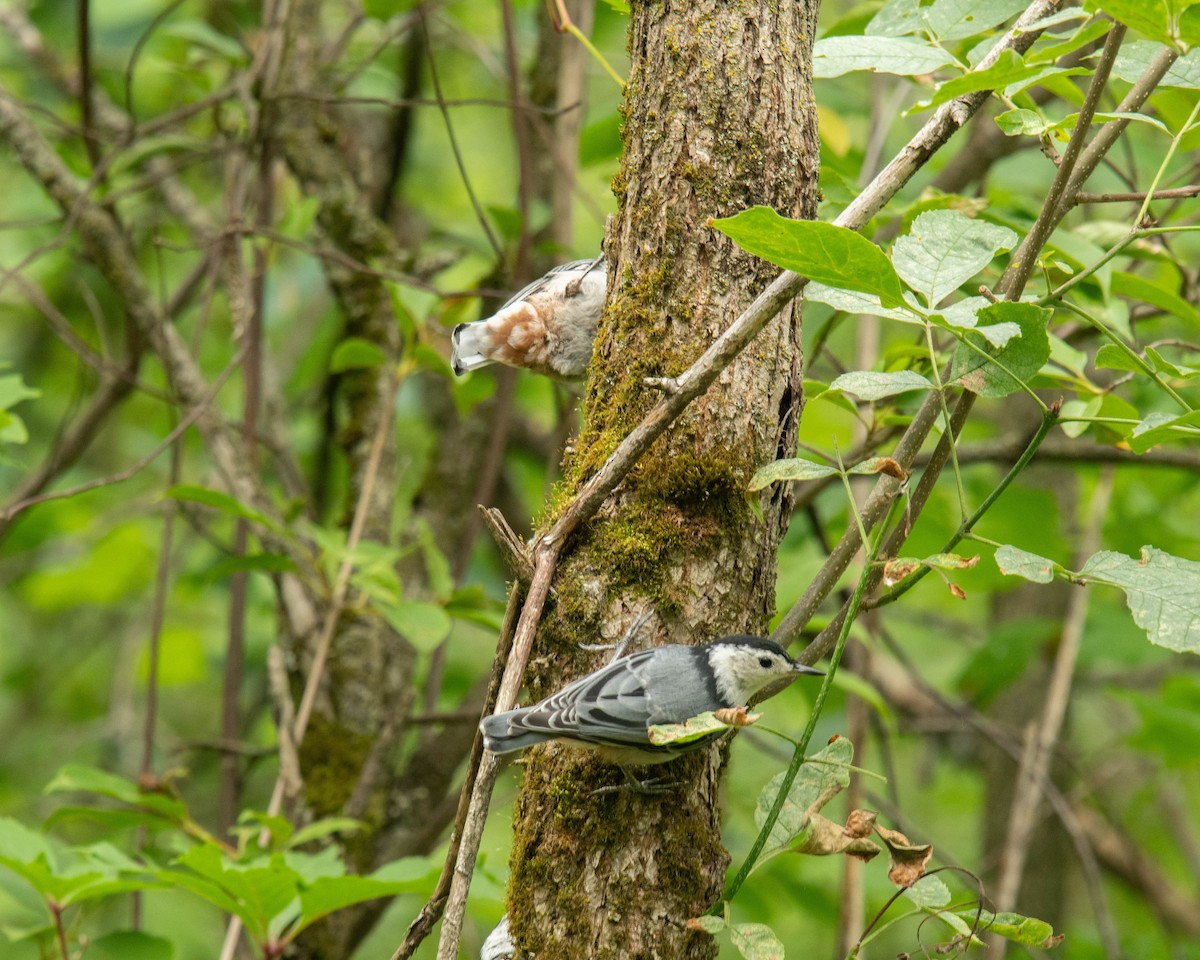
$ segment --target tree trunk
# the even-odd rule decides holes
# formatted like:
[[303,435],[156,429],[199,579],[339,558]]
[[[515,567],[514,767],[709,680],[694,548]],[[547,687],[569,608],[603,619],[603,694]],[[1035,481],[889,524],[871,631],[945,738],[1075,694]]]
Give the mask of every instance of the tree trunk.
[[[768,204],[789,217],[815,215],[818,147],[810,77],[817,4],[710,3],[634,4],[630,28],[631,74],[624,106],[626,152],[614,185],[622,206],[608,237],[610,298],[589,375],[585,427],[567,463],[567,490],[579,487],[658,398],[642,378],[680,374],[778,272],[741,251],[705,223],[755,204]],[[635,613],[650,606],[658,614],[643,631],[646,642],[700,642],[735,632],[763,632],[774,608],[775,556],[791,510],[786,489],[763,499],[764,522],[751,513],[745,490],[754,469],[793,451],[802,398],[798,307],[779,316],[649,452],[593,522],[582,531],[559,567],[554,606],[546,614],[529,671],[531,694],[539,697],[598,665],[607,655],[584,652],[578,644],[617,638]],[[729,857],[721,845],[716,803],[721,751],[711,748],[658,768],[677,787],[667,796],[591,792],[622,781],[620,772],[576,751],[551,746],[531,752],[515,813],[509,914],[520,953],[543,960],[584,957],[661,958],[713,956],[712,941],[685,928],[685,920],[702,912],[719,894]]]

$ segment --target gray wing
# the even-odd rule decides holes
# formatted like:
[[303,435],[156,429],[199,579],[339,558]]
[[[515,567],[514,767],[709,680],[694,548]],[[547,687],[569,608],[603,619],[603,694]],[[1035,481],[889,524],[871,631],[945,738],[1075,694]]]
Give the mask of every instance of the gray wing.
[[518,711],[508,720],[510,728],[553,737],[565,737],[597,743],[648,745],[647,729],[650,725],[681,721],[713,707],[696,667],[696,655],[687,647],[660,647],[622,658],[603,668],[566,686],[542,702]]
[[582,272],[591,267],[597,272],[603,274],[607,269],[607,264],[603,258],[592,258],[573,261],[556,266],[541,277],[525,286],[506,301],[495,313],[499,313],[506,308],[539,292],[548,286],[557,275],[570,272]]

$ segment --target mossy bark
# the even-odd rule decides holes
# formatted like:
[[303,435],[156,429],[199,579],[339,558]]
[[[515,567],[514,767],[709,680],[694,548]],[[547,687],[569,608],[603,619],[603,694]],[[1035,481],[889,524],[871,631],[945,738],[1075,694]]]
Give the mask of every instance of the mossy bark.
[[[567,490],[582,484],[658,398],[642,379],[682,372],[742,310],[778,270],[744,253],[707,226],[707,220],[763,203],[793,218],[815,215],[818,148],[810,69],[817,3],[673,2],[633,4],[630,28],[631,76],[623,109],[625,152],[614,186],[622,208],[609,233],[610,291],[588,380],[585,427],[567,463]],[[802,398],[799,307],[777,317],[648,453],[607,505],[567,549],[527,676],[535,697],[598,665],[606,655],[583,652],[578,644],[617,637],[636,611],[654,606],[653,642],[702,642],[727,633],[764,631],[774,607],[775,553],[787,525],[790,505],[783,490],[763,499],[763,521],[750,510],[745,490],[754,468],[793,451]],[[712,748],[658,768],[679,786],[668,796],[591,792],[622,781],[620,772],[576,751],[551,746],[530,752],[515,813],[509,915],[521,955],[539,959],[712,957],[712,941],[684,926],[719,896],[728,857],[721,844],[716,803],[721,754]]]

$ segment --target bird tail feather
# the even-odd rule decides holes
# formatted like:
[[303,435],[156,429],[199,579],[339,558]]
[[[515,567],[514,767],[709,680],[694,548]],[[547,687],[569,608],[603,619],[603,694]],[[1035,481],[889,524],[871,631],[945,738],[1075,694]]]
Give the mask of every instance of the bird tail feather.
[[494,362],[483,354],[485,347],[486,328],[484,322],[458,324],[452,334],[452,353],[451,362],[454,372],[458,375],[489,365]]
[[510,711],[484,718],[480,725],[485,747],[494,754],[502,754],[515,752],[542,742],[549,738],[544,734],[515,727],[509,721],[521,711]]

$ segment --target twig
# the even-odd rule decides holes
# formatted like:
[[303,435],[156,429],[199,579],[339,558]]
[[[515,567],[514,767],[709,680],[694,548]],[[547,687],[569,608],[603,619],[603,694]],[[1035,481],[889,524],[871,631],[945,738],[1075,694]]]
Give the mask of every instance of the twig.
[[209,388],[207,394],[201,397],[174,429],[148,453],[125,469],[115,474],[86,482],[70,489],[43,494],[21,500],[0,511],[0,528],[10,522],[18,514],[29,507],[41,503],[70,497],[106,486],[124,482],[145,468],[174,443],[180,435],[209,412],[209,406],[229,376],[241,362],[245,350],[240,350]]
[[[1009,265],[997,286],[998,292],[1014,300],[1018,299],[1032,273],[1037,257],[1057,224],[1071,205],[1072,196],[1067,195],[1068,187],[1084,148],[1085,135],[1091,126],[1094,115],[1127,29],[1124,24],[1114,22],[1109,30],[1101,56],[1096,66],[1080,109],[1068,144],[1037,220],[1014,252]],[[1083,183],[1081,179],[1074,189]]]
[[1072,202],[1074,205],[1128,202],[1143,202],[1148,198],[1152,200],[1173,199],[1184,199],[1200,196],[1200,185],[1189,186],[1157,190],[1152,193],[1142,192],[1094,193],[1080,192],[1075,195]]
[[[1000,859],[1000,874],[994,897],[998,911],[1012,910],[1017,900],[1030,842],[1036,823],[1039,798],[1039,783],[1049,778],[1049,767],[1062,727],[1070,697],[1072,680],[1081,644],[1090,593],[1085,590],[1075,590],[1070,598],[1039,724],[1031,742],[1031,747],[1017,775],[1004,846]],[[1102,470],[1090,506],[1088,518],[1081,538],[1077,566],[1081,568],[1086,560],[1098,550],[1103,526],[1114,485],[1115,469],[1110,466]],[[996,960],[1004,956],[1007,940],[995,937],[988,955]]]
[[478,509],[505,561],[510,570],[520,583],[527,586],[532,579],[533,566],[524,543],[511,528],[499,510],[479,504]]
[[[31,123],[7,90],[0,86],[0,135],[7,139],[22,164],[76,227],[90,257],[108,281],[120,304],[159,357],[171,387],[205,437],[212,461],[236,498],[275,518],[277,512],[255,477],[246,466],[240,445],[224,419],[208,405],[210,388],[176,327],[162,314],[144,283],[127,235],[109,212],[94,202],[58,156]],[[273,544],[304,568],[307,561],[299,545],[282,538]]]
[[416,8],[419,23],[425,43],[427,60],[430,72],[430,77],[442,116],[445,129],[464,188],[470,200],[477,219],[488,241],[498,260],[503,261],[504,255],[503,248],[495,236],[487,216],[473,189],[459,146],[444,98],[437,69],[424,4],[418,4]]
[[284,793],[288,798],[299,796],[303,785],[297,746],[293,736],[295,725],[295,707],[293,702],[282,648],[277,645],[273,645],[268,648],[266,663],[269,689],[276,708],[277,720],[278,749],[280,764],[280,779],[284,787]]

